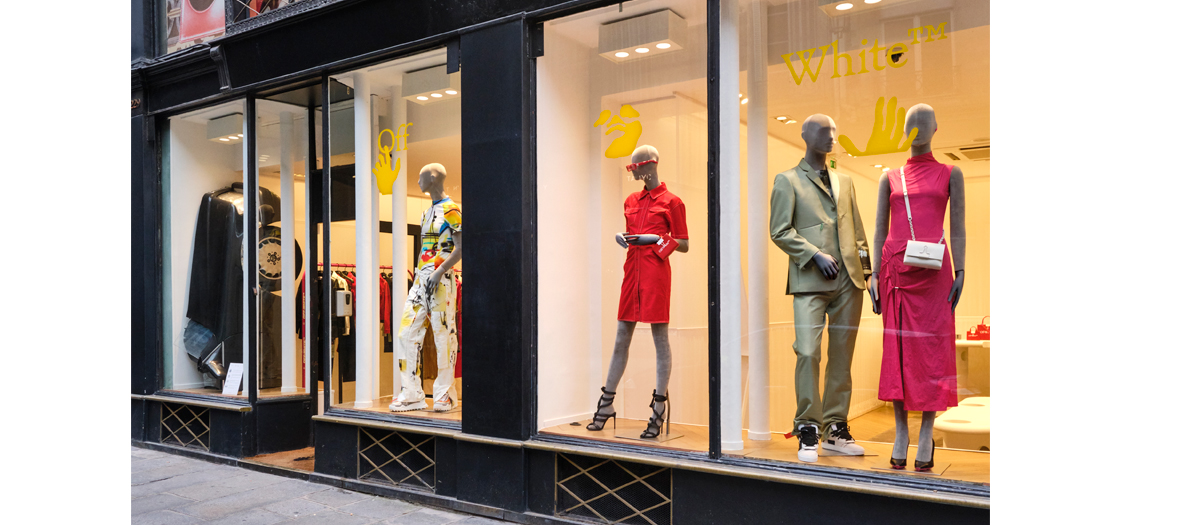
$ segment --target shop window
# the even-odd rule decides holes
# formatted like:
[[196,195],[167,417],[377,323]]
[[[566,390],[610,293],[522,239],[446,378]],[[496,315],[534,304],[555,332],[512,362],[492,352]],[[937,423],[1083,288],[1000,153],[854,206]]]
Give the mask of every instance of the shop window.
[[[545,55],[537,59],[538,380],[537,425],[540,433],[696,452],[708,451],[708,297],[706,8],[702,2],[672,1],[653,5],[625,3],[544,22]],[[601,429],[603,416],[615,414]]]
[[[379,415],[455,421],[462,419],[462,185],[460,72],[448,72],[446,51],[441,49],[330,77],[330,214],[327,230],[328,266],[313,269],[317,277],[331,279],[333,299],[329,396],[333,407],[364,417]],[[313,213],[319,218],[322,199],[322,169],[313,173]],[[321,223],[318,233],[322,247],[325,227]]]
[[171,117],[164,145],[162,183],[162,242],[164,247],[163,298],[163,389],[198,394],[223,396],[223,387],[233,371],[239,380],[224,391],[229,397],[244,397],[250,386],[250,378],[242,374],[245,349],[249,348],[245,335],[244,224],[245,198],[243,173],[245,141],[244,103],[239,100]]
[[[722,186],[741,186],[740,195],[722,196],[721,208],[742,210],[721,231],[733,231],[733,261],[722,260],[722,444],[724,453],[762,461],[795,463],[989,483],[989,342],[977,327],[989,313],[990,130],[989,109],[989,2],[904,0],[825,2],[742,0],[721,3]],[[928,243],[938,269],[905,259],[911,239]],[[879,272],[878,301],[865,291],[872,271]],[[741,326],[741,339],[723,337],[727,326]],[[904,193],[909,194],[914,233],[912,237]],[[891,469],[890,458],[906,462],[905,468]],[[934,456],[931,472],[918,471]]]
[[235,23],[267,13],[288,5],[296,3],[303,0],[230,0],[229,2],[232,7],[233,19]]

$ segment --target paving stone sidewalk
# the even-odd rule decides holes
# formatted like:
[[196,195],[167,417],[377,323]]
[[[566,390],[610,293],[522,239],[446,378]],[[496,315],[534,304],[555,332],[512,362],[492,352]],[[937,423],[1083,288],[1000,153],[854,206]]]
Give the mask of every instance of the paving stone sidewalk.
[[390,525],[489,525],[509,522],[430,508],[399,500],[365,494],[320,484],[216,464],[157,451],[131,447],[131,508],[133,525],[175,524],[180,525],[200,523],[216,524],[267,525],[279,523],[359,525],[377,524]]

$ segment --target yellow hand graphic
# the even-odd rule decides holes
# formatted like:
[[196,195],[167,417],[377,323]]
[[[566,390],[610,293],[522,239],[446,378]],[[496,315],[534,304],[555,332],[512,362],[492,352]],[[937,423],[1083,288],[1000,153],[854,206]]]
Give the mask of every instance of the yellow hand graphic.
[[596,127],[607,124],[605,136],[620,130],[624,134],[614,139],[605,152],[606,158],[620,158],[629,156],[634,150],[642,133],[642,124],[637,120],[626,124],[621,117],[632,118],[638,118],[641,114],[627,103],[621,107],[620,115],[612,118],[610,110],[603,110],[594,125]]
[[[400,158],[397,159],[391,170],[390,166],[391,154],[393,147],[387,147],[380,145],[380,134],[379,136],[378,147],[380,151],[376,163],[375,167],[372,171],[376,177],[379,192],[383,195],[387,195],[392,194],[392,186],[400,172]],[[392,132],[388,129],[382,131],[381,134],[388,132],[393,136]]]
[[[897,97],[890,98],[887,111],[885,107],[885,97],[880,97],[876,103],[873,129],[869,139],[863,151],[859,150],[846,135],[839,135],[838,140],[847,152],[855,156],[864,156],[903,152],[909,148],[917,134],[918,129],[914,128],[906,137],[904,129],[906,108],[897,106]],[[904,142],[899,145],[904,137]]]

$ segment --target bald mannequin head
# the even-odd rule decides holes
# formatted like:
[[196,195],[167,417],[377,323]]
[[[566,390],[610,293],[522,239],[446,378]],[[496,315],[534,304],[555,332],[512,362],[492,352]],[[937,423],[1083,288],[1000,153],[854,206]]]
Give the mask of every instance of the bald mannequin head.
[[814,114],[805,119],[802,125],[802,137],[806,145],[808,156],[831,153],[834,145],[836,134],[836,126],[833,120],[825,114]]
[[638,167],[630,173],[634,180],[647,180],[657,176],[657,167],[659,159],[659,154],[656,148],[650,145],[640,145],[634,151],[631,156],[631,163],[634,164],[650,160],[655,160],[656,162],[643,165]]
[[434,199],[440,199],[444,196],[443,187],[446,176],[446,169],[442,164],[436,163],[429,163],[420,170],[418,182],[420,190],[431,195]]
[[910,147],[921,146],[925,146],[931,143],[933,135],[937,130],[937,124],[933,108],[929,105],[920,103],[915,105],[908,110],[905,117],[905,132],[908,136],[912,129],[917,128],[918,132]]

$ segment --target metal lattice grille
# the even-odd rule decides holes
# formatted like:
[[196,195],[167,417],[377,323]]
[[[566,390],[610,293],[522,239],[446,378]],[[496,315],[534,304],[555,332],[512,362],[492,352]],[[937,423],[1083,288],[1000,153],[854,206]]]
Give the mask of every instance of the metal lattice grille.
[[182,404],[161,403],[161,443],[170,443],[179,445],[183,447],[209,450],[210,420],[209,409]]
[[435,445],[434,436],[387,431],[358,427],[358,467],[359,479],[381,482],[401,486],[420,487],[433,490],[435,486]]
[[669,468],[605,459],[563,454],[558,453],[556,466],[557,514],[575,516],[613,524],[672,525],[671,489],[672,472]]

